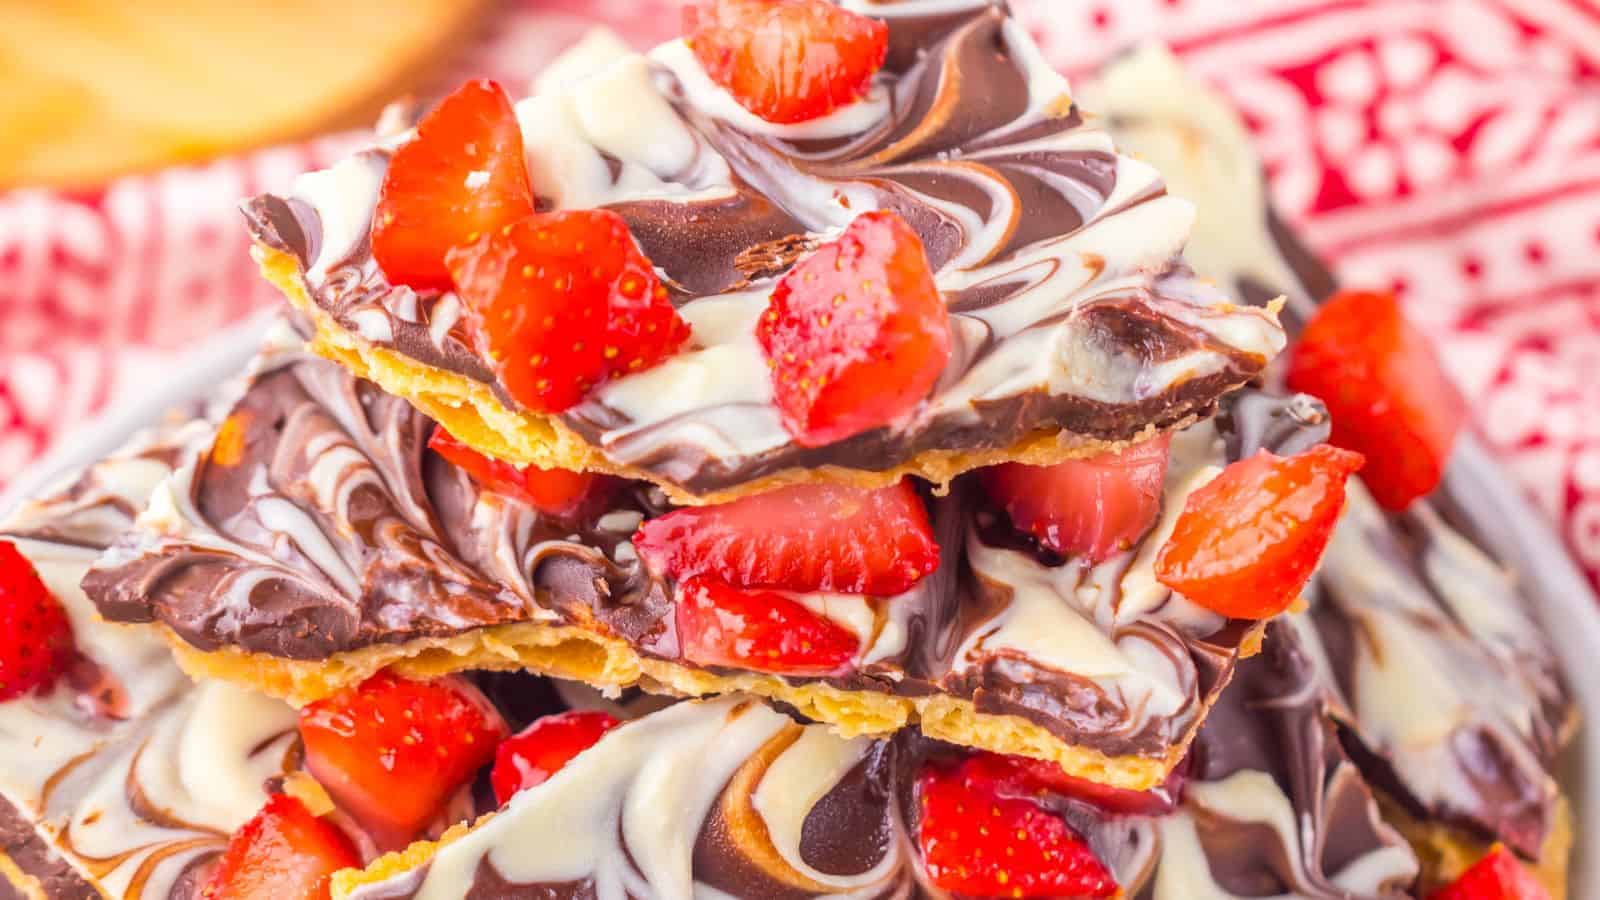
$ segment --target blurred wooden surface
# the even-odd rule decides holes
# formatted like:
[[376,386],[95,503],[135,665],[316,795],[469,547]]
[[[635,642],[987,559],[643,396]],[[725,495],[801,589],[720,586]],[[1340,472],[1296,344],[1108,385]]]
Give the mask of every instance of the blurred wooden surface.
[[117,174],[207,158],[222,153],[370,122],[385,101],[423,84],[475,36],[491,0],[75,0],[0,0],[0,188],[22,185],[89,186]]

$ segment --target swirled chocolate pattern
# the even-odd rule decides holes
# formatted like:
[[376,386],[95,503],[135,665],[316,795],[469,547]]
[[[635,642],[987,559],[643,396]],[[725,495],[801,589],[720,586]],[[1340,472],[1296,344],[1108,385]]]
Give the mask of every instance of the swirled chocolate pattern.
[[1446,523],[1426,501],[1415,504],[1404,516],[1386,517],[1364,490],[1357,488],[1319,574],[1313,616],[1328,657],[1350,704],[1354,731],[1380,784],[1429,818],[1464,826],[1537,860],[1554,823],[1560,790],[1552,772],[1574,724],[1572,704],[1548,641],[1539,631],[1509,574]]
[[[1168,195],[1157,171],[1116,151],[1107,133],[1073,108],[1065,81],[1045,65],[1024,30],[994,4],[921,1],[867,6],[890,23],[890,62],[864,98],[812,123],[774,126],[749,114],[708,78],[682,40],[613,60],[565,61],[549,88],[517,105],[537,192],[555,208],[604,206],[620,213],[671,287],[694,336],[685,351],[654,368],[604,385],[560,420],[616,464],[700,494],[791,468],[889,469],[929,450],[1003,449],[1032,434],[1065,430],[1089,439],[1122,440],[1208,412],[1219,396],[1251,378],[1284,343],[1274,315],[1236,304],[1193,275],[1179,256],[1194,218],[1191,205]],[[954,353],[931,396],[903,420],[824,448],[799,448],[780,424],[754,328],[775,280],[798,256],[865,210],[901,212],[921,236],[953,314]],[[418,362],[493,384],[452,295],[422,295],[387,283],[371,259],[365,236],[391,147],[403,135],[327,170],[303,177],[289,197],[262,196],[246,205],[247,220],[258,243],[293,256],[308,294],[342,329]]]
[[[103,557],[83,583],[105,616],[117,621],[159,621],[197,649],[237,648],[290,659],[317,660],[367,647],[523,622],[570,626],[626,641],[642,657],[699,672],[679,654],[671,583],[652,578],[640,565],[629,540],[640,521],[664,509],[649,488],[624,489],[579,521],[554,520],[513,499],[480,492],[473,482],[425,447],[432,424],[413,408],[331,363],[293,351],[272,351],[260,361],[249,387],[225,419],[216,442],[159,488],[135,530]],[[930,696],[959,699],[980,714],[1021,716],[1060,742],[1115,758],[1131,756],[1172,764],[1228,677],[1250,624],[1226,621],[1164,588],[1154,578],[1153,563],[1189,493],[1217,474],[1230,457],[1228,435],[1203,422],[1175,436],[1162,517],[1136,547],[1094,567],[1048,555],[1020,536],[968,484],[931,503],[943,557],[939,571],[899,598],[796,593],[793,598],[858,636],[859,651],[850,666],[827,677],[784,678],[784,682],[919,702]],[[1304,399],[1287,404],[1260,397],[1238,405],[1228,422],[1281,422],[1275,445],[1318,439],[1325,429],[1320,407]]]
[[728,698],[681,703],[620,726],[536,789],[517,794],[504,809],[460,839],[441,847],[425,867],[358,888],[348,896],[359,898],[533,896],[556,898],[746,897],[789,898],[814,896],[903,897],[911,892],[911,869],[886,813],[892,774],[883,744],[838,738],[822,726],[804,726],[754,701]]
[[218,682],[194,687],[172,662],[166,644],[151,631],[108,624],[100,619],[77,583],[111,536],[128,527],[150,493],[170,471],[182,444],[209,432],[202,422],[139,440],[125,452],[94,465],[42,499],[28,503],[0,524],[0,537],[15,542],[68,613],[81,661],[53,690],[0,704],[0,828],[5,850],[24,871],[41,879],[52,898],[109,896],[166,900],[193,886],[193,871],[221,850],[230,832],[252,816],[265,800],[265,781],[285,773],[294,732],[293,712],[279,703]]

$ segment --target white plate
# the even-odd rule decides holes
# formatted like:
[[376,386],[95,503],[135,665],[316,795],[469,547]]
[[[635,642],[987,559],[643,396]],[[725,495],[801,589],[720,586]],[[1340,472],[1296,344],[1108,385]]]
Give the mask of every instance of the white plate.
[[[1492,552],[1518,570],[1554,643],[1586,722],[1600,724],[1600,680],[1588,675],[1596,657],[1600,657],[1600,607],[1585,578],[1550,529],[1518,493],[1507,476],[1472,435],[1463,438],[1445,476]],[[167,382],[154,388],[141,402],[108,413],[74,431],[0,497],[0,512],[8,509],[55,478],[102,457],[175,404],[203,395],[229,376],[239,371],[253,354],[268,320],[263,318],[234,327],[179,362]],[[1564,783],[1572,791],[1579,816],[1579,844],[1574,853],[1572,899],[1600,897],[1600,853],[1588,852],[1600,834],[1600,728],[1586,723],[1571,751]]]

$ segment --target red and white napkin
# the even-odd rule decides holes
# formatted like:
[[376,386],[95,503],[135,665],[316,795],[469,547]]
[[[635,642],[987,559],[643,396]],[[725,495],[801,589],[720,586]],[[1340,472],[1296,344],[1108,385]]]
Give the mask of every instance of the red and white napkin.
[[[1152,36],[1169,44],[1194,72],[1238,104],[1256,138],[1277,207],[1348,284],[1401,290],[1410,315],[1439,340],[1448,366],[1472,401],[1477,427],[1600,586],[1600,6],[1589,0],[1010,0],[1055,65],[1081,79],[1112,53]],[[176,355],[276,297],[255,275],[235,205],[241,196],[285,186],[296,173],[335,160],[356,139],[336,137],[115,182],[85,195],[25,189],[0,196],[0,487],[68,429],[162,377]],[[678,0],[526,0],[508,5],[461,72],[521,86],[551,57],[600,22],[642,47],[676,32]]]

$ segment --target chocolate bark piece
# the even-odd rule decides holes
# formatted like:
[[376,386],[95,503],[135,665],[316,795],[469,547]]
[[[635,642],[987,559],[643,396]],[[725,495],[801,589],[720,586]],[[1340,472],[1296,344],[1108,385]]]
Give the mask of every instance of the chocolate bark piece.
[[[1237,304],[1191,273],[1180,255],[1194,212],[1187,202],[1168,195],[1157,171],[1117,152],[1104,130],[1072,105],[1065,81],[1043,64],[1031,40],[997,3],[951,11],[879,10],[888,20],[894,60],[866,98],[820,121],[776,128],[743,112],[706,76],[681,40],[611,62],[586,79],[553,88],[518,105],[542,200],[556,208],[601,206],[617,211],[660,271],[694,334],[686,350],[651,369],[604,384],[578,405],[555,416],[524,412],[499,386],[455,296],[391,285],[373,262],[366,235],[395,136],[327,170],[304,177],[288,195],[255,197],[244,208],[266,274],[317,321],[317,349],[424,408],[464,441],[491,455],[550,468],[597,469],[656,482],[681,503],[710,502],[795,481],[831,479],[884,485],[907,473],[942,483],[971,468],[1011,459],[1042,463],[1114,448],[1208,415],[1220,396],[1252,379],[1283,344],[1274,314]],[[806,249],[875,207],[897,211],[919,232],[951,311],[954,353],[937,386],[907,419],[818,449],[798,446],[782,428],[753,328],[779,275]]]
[[67,612],[81,660],[50,689],[0,704],[0,851],[49,898],[100,896],[158,898],[182,896],[197,872],[222,850],[231,831],[254,814],[266,799],[265,782],[286,772],[294,736],[294,715],[285,705],[222,683],[195,687],[173,663],[164,641],[151,629],[112,625],[101,620],[77,583],[110,538],[129,526],[151,491],[171,469],[186,443],[204,437],[210,427],[199,422],[142,436],[120,454],[96,464],[0,521],[0,539],[12,541]]
[[[517,796],[504,808],[473,826],[335,877],[334,896],[359,900],[415,897],[589,897],[623,884],[631,896],[687,896],[713,890],[735,897],[943,897],[924,881],[917,841],[921,813],[915,787],[923,765],[955,762],[973,751],[904,731],[887,743],[841,738],[821,726],[799,723],[751,700],[688,701],[647,715],[609,733],[550,780]],[[1241,897],[1291,896],[1317,900],[1395,900],[1409,896],[1418,865],[1404,839],[1380,819],[1376,802],[1338,742],[1336,722],[1327,716],[1335,694],[1292,630],[1276,624],[1262,656],[1247,661],[1196,742],[1196,757],[1182,802],[1168,815],[1119,815],[1073,797],[1045,793],[1039,801],[1069,824],[1110,869],[1129,898],[1188,900],[1203,887]]]
[[[1576,711],[1551,646],[1532,617],[1533,603],[1513,572],[1520,560],[1496,560],[1485,552],[1456,492],[1465,488],[1448,480],[1433,495],[1399,516],[1378,510],[1359,485],[1352,490],[1349,509],[1312,587],[1314,629],[1303,629],[1308,643],[1329,666],[1343,692],[1341,720],[1356,761],[1393,801],[1396,816],[1428,858],[1467,859],[1488,840],[1502,840],[1533,862],[1556,897],[1565,893],[1566,852],[1574,837],[1554,764],[1574,731]],[[1188,75],[1170,54],[1152,47],[1118,60],[1086,94],[1106,111],[1119,140],[1160,166],[1175,191],[1198,202],[1201,216],[1187,253],[1203,273],[1232,285],[1244,296],[1287,295],[1286,320],[1294,331],[1337,286],[1335,278],[1271,209],[1248,133],[1229,105]]]
[[[244,682],[300,703],[318,698],[390,664],[421,676],[466,669],[519,667],[606,684],[632,684],[694,696],[742,690],[762,694],[851,734],[887,734],[915,719],[928,733],[960,743],[1056,759],[1084,776],[1137,787],[1157,783],[1178,759],[1242,653],[1253,652],[1260,628],[1201,609],[1154,581],[1153,560],[1189,494],[1237,456],[1240,440],[1204,422],[1175,436],[1162,517],[1138,545],[1096,566],[1050,554],[1013,531],[975,484],[958,483],[949,496],[930,500],[942,557],[938,571],[898,598],[808,594],[796,598],[857,637],[859,650],[850,666],[823,678],[696,665],[683,658],[676,636],[675,583],[646,571],[630,544],[638,523],[667,509],[659,490],[637,483],[575,519],[544,515],[512,498],[489,493],[425,446],[434,424],[410,405],[332,363],[292,350],[272,349],[259,360],[248,387],[224,419],[219,440],[165,483],[136,527],[97,563],[83,584],[110,620],[161,623],[190,671]],[[1227,426],[1288,449],[1307,445],[1326,432],[1320,408],[1309,401],[1258,398],[1236,405]]]

